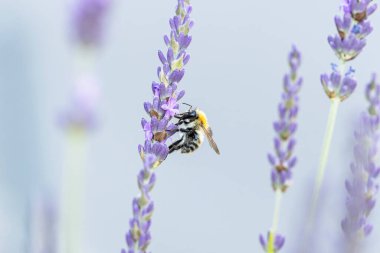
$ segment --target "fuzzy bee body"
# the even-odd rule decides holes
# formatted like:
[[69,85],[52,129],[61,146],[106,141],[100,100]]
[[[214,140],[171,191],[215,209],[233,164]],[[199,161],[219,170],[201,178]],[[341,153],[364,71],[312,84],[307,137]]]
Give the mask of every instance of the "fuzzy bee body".
[[[203,142],[204,138],[204,134],[200,132],[202,130],[198,129],[189,127],[185,129],[190,131],[186,133],[185,133],[180,140],[182,141],[176,145],[176,147],[180,147],[181,153],[190,153],[198,149]],[[171,150],[169,146],[169,152],[175,150],[173,145]]]
[[190,153],[195,151],[200,147],[204,140],[204,136],[206,136],[210,145],[214,150],[218,154],[220,154],[219,150],[215,142],[212,137],[212,133],[211,129],[208,124],[206,116],[201,110],[198,109],[194,110],[189,110],[188,112],[180,114],[175,116],[178,120],[177,127],[179,132],[183,133],[182,137],[178,140],[172,143],[169,147],[169,154],[179,149],[183,153]]

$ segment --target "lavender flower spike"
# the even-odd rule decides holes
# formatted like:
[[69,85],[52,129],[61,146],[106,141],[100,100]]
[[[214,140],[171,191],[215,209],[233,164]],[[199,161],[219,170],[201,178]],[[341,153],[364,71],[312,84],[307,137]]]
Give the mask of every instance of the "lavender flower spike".
[[354,71],[352,67],[346,70],[346,62],[353,60],[360,54],[366,43],[366,37],[374,30],[367,18],[377,9],[377,5],[371,0],[345,0],[342,9],[342,16],[335,16],[335,23],[337,31],[336,35],[328,37],[328,42],[339,60],[340,65],[332,64],[332,74],[322,74],[320,78],[324,90],[331,103],[325,134],[323,141],[319,165],[315,181],[309,218],[307,226],[307,234],[311,233],[313,225],[320,192],[323,182],[327,163],[338,111],[340,103],[348,98],[354,91],[357,85],[353,75]]
[[294,45],[289,57],[290,73],[284,76],[284,90],[281,97],[282,100],[278,106],[279,119],[273,123],[274,129],[277,135],[274,140],[275,154],[268,154],[268,159],[272,167],[271,178],[272,186],[275,191],[278,190],[285,192],[289,185],[292,175],[292,168],[296,165],[297,158],[293,156],[293,152],[296,142],[294,136],[297,126],[296,119],[298,112],[298,93],[301,87],[303,80],[296,75],[301,62],[301,55]]
[[275,154],[268,154],[268,159],[271,166],[271,183],[276,195],[274,212],[272,226],[267,236],[267,240],[265,240],[263,235],[260,235],[259,240],[266,253],[276,253],[282,248],[286,238],[277,233],[277,229],[279,217],[281,200],[282,194],[286,191],[290,184],[292,176],[292,170],[295,165],[297,160],[293,153],[296,143],[294,136],[297,127],[296,120],[298,112],[298,93],[302,85],[303,81],[301,77],[298,77],[297,72],[301,63],[301,54],[294,45],[288,57],[290,69],[290,73],[284,76],[283,86],[284,90],[281,97],[281,101],[278,106],[279,119],[273,123],[276,134],[274,141]]
[[347,238],[350,243],[350,247],[354,247],[359,240],[369,235],[373,228],[371,224],[368,223],[367,219],[375,205],[375,196],[379,188],[379,184],[376,180],[380,172],[380,165],[376,160],[379,153],[377,147],[379,143],[380,131],[380,84],[376,82],[376,77],[374,74],[371,82],[367,85],[366,92],[366,97],[370,105],[367,112],[361,113],[360,124],[355,133],[354,160],[351,164],[351,170],[352,176],[350,180],[347,180],[345,184],[348,195],[346,202],[347,213],[341,224],[344,232]]
[[190,15],[192,8],[189,0],[178,0],[175,16],[169,20],[171,31],[169,35],[164,37],[164,41],[167,47],[166,54],[159,50],[158,57],[163,66],[158,67],[157,73],[159,82],[152,82],[153,102],[144,102],[144,109],[148,115],[148,119],[142,119],[141,123],[142,127],[145,132],[145,144],[139,146],[138,150],[143,163],[143,168],[137,176],[140,193],[138,197],[134,198],[132,203],[133,217],[130,221],[130,228],[126,236],[126,242],[129,250],[122,249],[121,253],[146,253],[151,239],[150,229],[151,223],[151,219],[154,209],[154,205],[151,195],[156,179],[154,169],[158,167],[166,158],[168,154],[167,139],[175,132],[176,128],[175,124],[169,122],[178,111],[179,106],[178,101],[184,96],[184,91],[177,91],[177,86],[184,75],[184,67],[188,62],[190,57],[186,50],[192,40],[189,32],[193,25]]
[[335,22],[337,30],[337,34],[333,36],[328,36],[328,41],[331,47],[334,51],[339,59],[344,62],[352,60],[358,56],[366,44],[366,37],[371,33],[373,29],[370,23],[367,19],[377,8],[377,5],[372,3],[372,0],[345,0],[342,17],[336,16],[335,18]]
[[342,101],[348,98],[354,91],[356,87],[356,82],[353,77],[353,71],[351,67],[345,73],[344,66],[345,63],[354,59],[359,55],[366,44],[366,37],[372,32],[373,28],[367,18],[377,9],[377,5],[372,3],[372,0],[344,0],[343,11],[342,17],[336,16],[335,19],[335,23],[337,31],[336,35],[328,37],[328,42],[340,61],[341,63],[339,70],[337,65],[333,64],[333,71],[330,75],[324,74],[321,75],[321,82],[327,96],[331,99],[339,98]]

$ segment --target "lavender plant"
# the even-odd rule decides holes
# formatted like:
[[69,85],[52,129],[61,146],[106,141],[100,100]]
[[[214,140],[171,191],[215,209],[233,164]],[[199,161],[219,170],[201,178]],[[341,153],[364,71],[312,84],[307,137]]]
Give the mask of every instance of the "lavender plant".
[[376,80],[376,75],[373,75],[372,79],[366,88],[366,97],[369,104],[368,110],[361,114],[359,127],[355,132],[354,160],[351,164],[351,171],[352,175],[350,179],[346,181],[345,185],[348,194],[346,202],[346,217],[341,221],[342,229],[348,241],[348,245],[349,252],[357,252],[359,242],[371,233],[373,226],[369,223],[367,219],[375,205],[375,196],[379,188],[379,183],[376,181],[380,172],[380,166],[377,160],[377,156],[379,155],[378,148],[380,133],[380,85]]
[[152,82],[153,102],[144,102],[144,108],[150,119],[143,118],[141,122],[145,135],[145,141],[144,145],[139,145],[138,150],[143,163],[143,167],[137,176],[138,186],[140,193],[132,202],[133,217],[129,222],[130,228],[126,235],[127,250],[122,249],[121,253],[147,252],[148,247],[151,240],[150,226],[154,208],[154,203],[151,196],[151,192],[155,184],[156,180],[155,169],[166,159],[169,150],[166,143],[168,139],[176,130],[176,125],[170,122],[174,115],[178,112],[179,106],[178,102],[184,95],[184,91],[178,91],[177,86],[185,74],[184,66],[189,62],[190,56],[186,51],[192,39],[189,32],[193,25],[190,15],[192,8],[189,0],[178,0],[175,16],[169,20],[171,30],[170,34],[164,36],[164,41],[167,47],[167,52],[158,51],[158,56],[163,66],[158,67],[157,73],[159,82]]
[[87,133],[97,125],[97,113],[96,111],[100,95],[98,81],[95,72],[96,61],[94,56],[100,45],[104,31],[103,26],[104,20],[111,1],[109,0],[76,0],[73,11],[70,16],[72,22],[70,27],[74,35],[74,40],[76,63],[75,85],[66,108],[59,116],[59,121],[60,125],[67,133],[67,152],[65,160],[63,172],[62,195],[62,202],[60,206],[60,226],[62,226],[59,244],[59,252],[83,252],[82,241],[83,211],[84,193],[85,171],[87,155]]
[[366,44],[366,37],[374,30],[367,18],[376,11],[377,5],[371,0],[344,0],[341,16],[335,16],[335,22],[337,33],[332,36],[328,36],[328,42],[335,53],[340,63],[338,64],[332,64],[332,72],[329,74],[321,74],[321,80],[322,86],[331,103],[330,108],[325,135],[323,143],[319,166],[313,192],[311,212],[308,226],[308,230],[312,228],[316,208],[328,158],[331,143],[338,110],[340,103],[349,97],[355,90],[357,83],[353,76],[355,72],[351,66],[346,71],[346,63],[356,58],[362,51]]
[[280,207],[282,195],[288,188],[291,182],[292,174],[292,170],[296,164],[297,159],[293,154],[296,143],[294,135],[297,128],[296,120],[298,112],[298,94],[303,82],[302,78],[298,76],[297,72],[301,63],[301,54],[294,45],[288,57],[288,61],[290,68],[290,73],[284,76],[283,85],[284,90],[281,97],[281,101],[278,107],[279,119],[273,124],[276,135],[274,142],[274,146],[275,150],[274,154],[268,154],[268,159],[271,166],[271,179],[272,187],[276,195],[274,216],[271,229],[268,233],[266,240],[263,235],[260,235],[259,240],[264,250],[269,253],[278,252],[283,246],[285,242],[285,238],[281,235],[277,233],[277,228],[278,224]]

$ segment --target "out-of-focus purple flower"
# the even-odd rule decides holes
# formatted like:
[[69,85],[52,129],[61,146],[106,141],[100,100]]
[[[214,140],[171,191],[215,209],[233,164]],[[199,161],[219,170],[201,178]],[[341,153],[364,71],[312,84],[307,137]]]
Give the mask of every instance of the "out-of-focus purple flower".
[[282,100],[278,106],[279,120],[275,121],[273,125],[276,135],[274,142],[275,154],[268,154],[268,159],[272,167],[271,178],[272,186],[275,191],[279,189],[284,192],[288,188],[292,175],[292,169],[296,163],[296,157],[292,155],[296,142],[294,136],[297,126],[296,120],[298,112],[298,93],[302,85],[302,78],[297,77],[297,72],[301,62],[301,55],[294,45],[289,55],[290,74],[286,74],[284,77],[284,91],[282,94]]
[[89,76],[84,76],[78,80],[75,87],[72,96],[71,94],[70,102],[66,110],[62,112],[59,116],[59,123],[63,128],[67,129],[74,128],[90,130],[96,126],[97,119],[96,114],[96,108],[99,100],[100,94],[99,87],[95,79]]
[[276,252],[280,251],[283,246],[285,242],[285,237],[279,234],[274,234],[268,231],[267,238],[263,238],[265,237],[262,235],[259,236],[259,240],[261,245],[265,252],[272,252],[276,253]]
[[372,3],[372,0],[345,0],[343,6],[343,17],[335,16],[335,22],[338,34],[332,36],[328,36],[328,41],[331,47],[334,51],[339,59],[344,62],[352,60],[358,56],[366,44],[366,38],[373,30],[369,21],[367,21],[367,17],[373,13],[378,8],[376,4]]
[[349,97],[354,91],[357,85],[356,81],[353,77],[354,70],[351,68],[343,77],[340,73],[335,67],[333,67],[333,71],[330,75],[324,74],[321,75],[321,79],[322,87],[323,87],[326,94],[330,99],[338,98],[342,101],[343,101]]
[[176,125],[170,122],[173,117],[178,111],[179,106],[178,102],[184,95],[184,91],[178,91],[177,86],[184,76],[184,67],[188,62],[190,57],[186,50],[191,41],[190,30],[193,25],[190,15],[192,8],[189,0],[178,0],[175,16],[169,20],[171,31],[169,36],[164,35],[164,41],[167,47],[166,55],[163,51],[158,51],[158,57],[163,66],[157,68],[158,82],[152,82],[153,102],[144,102],[144,108],[149,118],[147,119],[142,119],[141,124],[145,134],[145,142],[144,146],[140,145],[138,149],[143,162],[143,168],[138,175],[138,186],[140,190],[140,195],[134,199],[132,203],[133,217],[130,221],[130,228],[126,236],[126,242],[128,250],[123,249],[121,253],[145,253],[151,240],[150,228],[154,205],[150,193],[154,186],[156,179],[154,171],[166,158],[168,154],[168,148],[166,142],[170,136],[174,134],[176,129]]
[[76,2],[73,10],[72,19],[72,29],[76,40],[80,43],[84,45],[96,46],[101,42],[103,33],[103,28],[106,14],[110,6],[111,0],[75,0]]
[[351,164],[351,170],[352,176],[350,180],[346,180],[345,184],[348,194],[346,202],[347,213],[341,224],[345,234],[350,241],[355,242],[370,234],[373,228],[371,224],[368,223],[367,219],[375,205],[375,196],[379,188],[379,183],[376,181],[380,172],[380,167],[377,160],[379,154],[378,149],[379,140],[380,114],[380,85],[376,81],[376,77],[374,74],[371,82],[367,85],[366,92],[366,97],[370,104],[367,112],[361,114],[359,127],[355,132],[354,160]]

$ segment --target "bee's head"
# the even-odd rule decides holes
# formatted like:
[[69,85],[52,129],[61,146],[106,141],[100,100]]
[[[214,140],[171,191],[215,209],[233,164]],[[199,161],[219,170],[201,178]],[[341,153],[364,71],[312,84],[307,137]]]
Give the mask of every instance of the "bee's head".
[[193,108],[192,105],[185,103],[181,103],[187,105],[188,107],[189,105],[189,107],[188,111],[181,113],[176,114],[176,117],[179,118],[184,118],[182,117],[189,118],[196,118],[197,116],[197,110],[199,109],[191,109]]

